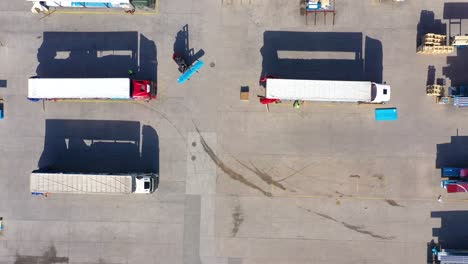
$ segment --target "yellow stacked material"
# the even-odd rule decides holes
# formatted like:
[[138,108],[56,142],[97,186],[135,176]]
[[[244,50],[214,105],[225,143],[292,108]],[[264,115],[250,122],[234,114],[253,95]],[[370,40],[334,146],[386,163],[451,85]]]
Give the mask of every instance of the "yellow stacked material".
[[426,94],[430,96],[442,96],[444,93],[444,86],[440,85],[427,85],[426,90]]
[[422,40],[422,45],[427,46],[445,46],[446,40],[446,36],[444,35],[435,34],[431,33],[429,33],[425,35]]
[[247,91],[241,91],[240,94],[240,100],[243,101],[249,101],[249,92]]
[[455,51],[455,47],[451,46],[432,46],[422,45],[417,48],[417,53],[422,54],[449,54]]

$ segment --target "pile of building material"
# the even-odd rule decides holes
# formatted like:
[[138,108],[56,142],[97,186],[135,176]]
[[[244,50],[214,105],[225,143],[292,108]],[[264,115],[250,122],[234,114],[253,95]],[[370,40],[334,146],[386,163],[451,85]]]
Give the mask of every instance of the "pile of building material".
[[429,33],[424,36],[422,40],[422,44],[417,48],[417,53],[422,54],[447,54],[451,53],[456,49],[454,48],[456,47],[447,45],[446,35],[432,34],[434,33]]

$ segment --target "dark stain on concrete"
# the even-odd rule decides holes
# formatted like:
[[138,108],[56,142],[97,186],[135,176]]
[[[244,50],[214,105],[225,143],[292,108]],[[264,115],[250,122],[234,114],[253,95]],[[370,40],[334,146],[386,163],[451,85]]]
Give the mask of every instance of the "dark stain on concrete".
[[332,221],[337,222],[339,221],[334,218],[325,214],[318,213],[316,212],[312,212],[315,214],[323,218],[325,218]]
[[395,201],[390,199],[386,199],[385,202],[387,202],[389,205],[399,207],[405,207],[399,204]]
[[279,188],[283,190],[287,190],[286,189],[282,184],[277,181],[274,180],[270,175],[263,171],[262,171],[255,166],[255,165],[251,163],[252,167],[250,167],[238,160],[236,161],[241,164],[244,167],[255,174],[256,175],[262,180],[268,184]]
[[233,226],[231,234],[234,238],[236,236],[238,232],[240,227],[244,220],[242,211],[240,206],[239,204],[235,206],[234,211],[232,215],[233,221]]
[[390,240],[396,238],[393,236],[385,236],[377,235],[371,232],[364,229],[366,227],[362,226],[357,226],[351,225],[345,222],[341,222],[341,224],[345,227],[349,229],[357,232],[363,234],[368,235],[374,238],[385,240]]
[[340,192],[339,191],[335,191],[336,194],[339,195],[340,198],[345,197],[352,197],[352,195],[348,195]]
[[319,216],[326,219],[334,222],[339,223],[348,229],[349,229],[356,232],[370,236],[374,238],[385,240],[390,240],[396,238],[393,236],[386,236],[378,235],[365,229],[365,226],[357,226],[341,221],[338,220],[328,215],[316,212],[314,212],[308,209],[305,209],[309,212]]
[[17,264],[45,264],[64,263],[69,263],[69,258],[67,257],[57,257],[57,252],[56,247],[52,246],[41,256],[33,256],[16,254],[16,259],[14,263]]
[[385,176],[382,174],[375,174],[371,177],[377,178],[379,180],[383,180]]
[[362,176],[355,174],[353,175],[349,175],[350,178],[359,178]]
[[217,156],[214,152],[209,146],[201,135],[200,131],[197,128],[197,132],[198,132],[200,137],[200,141],[204,150],[216,165],[219,168],[225,173],[232,179],[238,181],[251,188],[255,189],[259,191],[264,195],[268,197],[270,197],[273,195],[269,192],[265,191],[258,186],[246,179],[245,177],[238,173],[233,170],[222,162]]

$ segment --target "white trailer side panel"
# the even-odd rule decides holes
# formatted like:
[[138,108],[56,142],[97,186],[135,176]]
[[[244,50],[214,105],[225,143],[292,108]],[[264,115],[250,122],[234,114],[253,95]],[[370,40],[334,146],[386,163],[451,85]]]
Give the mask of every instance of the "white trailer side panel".
[[130,99],[130,79],[126,78],[32,78],[28,80],[28,98],[45,99]]
[[132,176],[108,175],[73,174],[49,173],[32,173],[30,177],[30,188],[31,192],[39,192],[81,194],[127,194],[132,193]]
[[[91,0],[87,1],[73,0],[46,0],[42,2],[47,6],[52,7],[96,7],[119,8],[125,8],[129,6],[130,6],[130,0]],[[38,0],[28,0],[26,1],[35,2],[41,2]]]
[[357,101],[368,102],[371,100],[371,82],[347,81],[335,81],[313,80],[274,79],[267,79],[266,88],[266,98],[286,100],[322,101],[349,102],[359,102]]

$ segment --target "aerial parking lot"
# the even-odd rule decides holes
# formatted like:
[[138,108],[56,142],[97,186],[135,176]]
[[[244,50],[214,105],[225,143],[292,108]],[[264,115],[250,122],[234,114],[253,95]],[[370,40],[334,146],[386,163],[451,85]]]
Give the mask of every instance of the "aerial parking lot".
[[[468,52],[461,36],[467,34],[468,3],[449,1],[334,0],[305,6],[302,1],[258,0],[161,0],[139,2],[134,12],[125,8],[53,8],[33,14],[31,1],[0,1],[0,169],[0,263],[105,263],[114,264],[147,263],[225,264],[374,263],[434,263],[432,249],[468,249],[466,221],[468,194],[446,192],[466,188],[462,180],[445,189],[441,187],[442,168],[468,168],[468,127],[464,85],[468,85]],[[285,100],[262,104],[269,83],[261,79],[266,76],[272,79],[330,80],[389,85],[389,101],[385,105],[353,102],[325,102]],[[125,191],[125,195],[66,193],[31,192],[30,177],[32,171],[48,172],[127,174],[139,173],[158,174],[157,191],[140,195],[138,187]],[[33,96],[27,91],[30,79],[92,78],[121,80],[123,92],[132,89],[128,98],[85,98],[70,100]],[[382,108],[396,110],[398,114],[390,121],[377,121],[375,111]],[[77,86],[77,81],[63,82],[63,91]],[[190,72],[190,67],[201,61],[200,69]],[[372,100],[376,94],[363,94]]]

